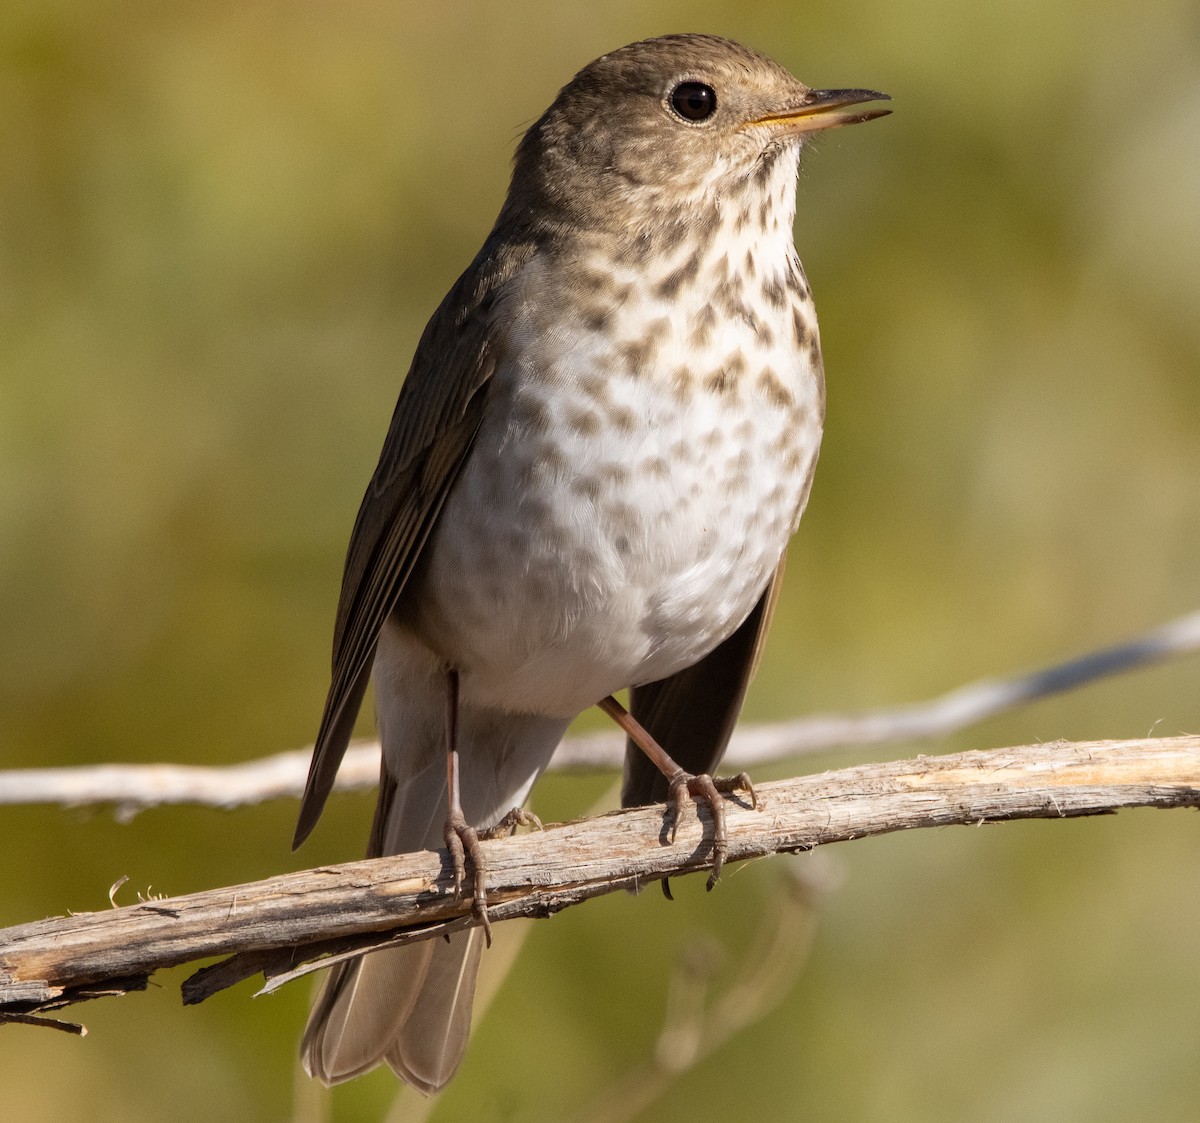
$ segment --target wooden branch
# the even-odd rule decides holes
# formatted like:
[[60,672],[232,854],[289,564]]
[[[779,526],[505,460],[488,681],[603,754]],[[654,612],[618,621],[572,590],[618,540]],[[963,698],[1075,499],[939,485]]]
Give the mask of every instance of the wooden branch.
[[[105,912],[53,918],[0,931],[0,1011],[27,1016],[94,996],[142,987],[154,970],[212,956],[234,956],[185,983],[185,1001],[196,1001],[252,973],[293,978],[295,965],[319,956],[354,954],[366,947],[425,939],[474,923],[467,900],[454,897],[444,850],[323,867],[249,884],[146,902]],[[729,806],[729,862],[910,828],[1109,813],[1125,807],[1200,807],[1200,735],[1169,738],[1037,745],[870,765],[760,785],[760,810]],[[672,845],[659,806],[626,810],[485,844],[492,923],[520,916],[546,916],[594,896],[708,868],[711,858],[708,812],[684,815]]]
[[[1121,644],[1042,669],[1006,678],[981,679],[929,700],[854,714],[813,715],[786,722],[738,727],[725,759],[726,766],[735,771],[768,762],[836,748],[908,741],[943,736],[1029,702],[1168,659],[1200,651],[1200,611],[1180,617]],[[303,791],[312,749],[308,747],[230,766],[204,767],[171,764],[117,765],[0,771],[0,805],[53,804],[63,806],[113,805],[123,821],[150,807],[184,804],[229,809],[279,798],[298,798]],[[615,731],[569,738],[555,753],[552,769],[619,769],[623,758],[623,738]],[[364,740],[353,743],[342,762],[335,787],[336,791],[371,790],[379,779],[379,742]]]

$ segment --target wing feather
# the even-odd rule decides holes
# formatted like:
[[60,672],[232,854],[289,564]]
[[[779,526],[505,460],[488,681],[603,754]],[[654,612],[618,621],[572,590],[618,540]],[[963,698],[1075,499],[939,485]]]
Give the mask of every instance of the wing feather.
[[361,504],[348,548],[335,627],[331,681],[311,763],[293,845],[298,847],[311,831],[321,813],[351,735],[365,691],[380,630],[399,603],[481,424],[500,347],[493,313],[504,283],[530,258],[532,246],[493,245],[489,242],[447,295],[425,329],[397,402],[379,461]]

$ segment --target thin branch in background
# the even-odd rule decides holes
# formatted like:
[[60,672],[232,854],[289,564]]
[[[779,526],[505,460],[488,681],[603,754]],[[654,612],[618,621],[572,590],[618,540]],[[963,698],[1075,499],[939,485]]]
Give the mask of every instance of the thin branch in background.
[[1022,705],[1065,692],[1102,679],[1200,651],[1200,610],[1159,626],[1134,639],[1045,668],[1004,679],[988,678],[957,688],[931,700],[854,715],[816,715],[768,727],[772,743],[754,745],[762,759],[779,759],[789,755],[853,746],[942,737]]
[[[1130,641],[1046,668],[1005,679],[985,678],[926,701],[850,714],[814,715],[786,722],[742,726],[736,731],[724,763],[735,770],[831,749],[934,738],[952,733],[1018,706],[1121,673],[1200,651],[1200,612],[1192,612]],[[188,804],[230,809],[274,799],[297,799],[303,790],[311,754],[309,747],[230,766],[120,765],[0,771],[0,805],[114,806],[120,820],[157,806]],[[624,742],[615,731],[569,738],[556,752],[550,768],[600,770],[620,768]],[[379,745],[372,740],[353,743],[339,770],[335,791],[372,791],[379,778]]]
[[[425,851],[280,875],[260,882],[29,923],[0,931],[0,1013],[37,1014],[97,995],[144,988],[154,970],[215,956],[231,956],[184,983],[186,1001],[197,1001],[255,971],[270,977],[294,973],[298,964],[325,955],[432,938],[475,924],[469,899],[454,894],[452,869],[445,851]],[[759,785],[759,810],[730,803],[727,827],[730,863],[910,828],[1109,813],[1123,807],[1200,807],[1200,736],[1119,741],[1046,744],[873,764]],[[672,844],[663,844],[663,808],[654,806],[619,811],[485,844],[490,919],[494,925],[519,916],[545,917],[599,895],[710,868],[712,862],[711,815],[706,807],[682,817]]]

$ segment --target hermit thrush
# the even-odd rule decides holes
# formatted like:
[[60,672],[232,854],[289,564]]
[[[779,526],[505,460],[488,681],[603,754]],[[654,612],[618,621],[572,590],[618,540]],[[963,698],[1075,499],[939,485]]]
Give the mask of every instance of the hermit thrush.
[[[370,855],[449,845],[460,882],[464,848],[474,862],[476,908],[486,922],[483,866],[476,835],[522,804],[573,717],[600,703],[630,734],[622,801],[627,805],[694,796],[712,807],[714,875],[725,854],[723,794],[748,782],[711,780],[739,710],[779,585],[784,553],[807,499],[822,432],[824,389],[817,323],[792,233],[801,144],[812,131],[877,118],[887,110],[846,111],[886,96],[867,90],[812,91],[763,55],[726,39],[686,34],[632,44],[587,65],[520,142],[507,200],[484,246],[441,304],[423,333],[350,541],[335,632],[333,674],[297,830],[297,845],[310,832],[325,802],[373,668],[384,760]],[[370,954],[336,966],[310,1018],[302,1052],[308,1071],[329,1084],[384,1062],[426,1093],[447,1083],[463,1057],[484,931],[478,927],[449,939]],[[631,686],[631,715],[611,697]]]

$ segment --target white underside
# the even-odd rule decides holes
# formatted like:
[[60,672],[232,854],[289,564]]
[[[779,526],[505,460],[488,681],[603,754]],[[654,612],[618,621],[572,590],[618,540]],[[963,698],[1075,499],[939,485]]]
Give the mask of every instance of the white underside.
[[[460,669],[463,705],[569,719],[619,688],[668,676],[704,657],[745,619],[767,584],[797,523],[820,438],[819,372],[784,339],[763,357],[797,399],[784,407],[755,385],[752,368],[734,394],[695,386],[682,403],[670,375],[684,365],[703,373],[737,352],[762,351],[754,325],[741,320],[719,323],[702,354],[686,346],[694,306],[679,299],[660,310],[672,325],[651,372],[625,369],[614,359],[619,343],[645,327],[645,311],[601,335],[579,326],[562,328],[548,343],[539,326],[514,316],[513,343],[521,357],[497,371],[486,418],[464,470],[439,519],[415,602],[414,633],[444,662]],[[550,278],[535,273],[524,285],[533,306],[542,306]],[[638,420],[631,432],[608,421],[615,405]],[[581,414],[600,419],[599,426],[572,425]],[[603,400],[585,388],[603,380]],[[591,493],[579,481],[597,481]],[[553,419],[553,440],[543,429]]]

